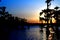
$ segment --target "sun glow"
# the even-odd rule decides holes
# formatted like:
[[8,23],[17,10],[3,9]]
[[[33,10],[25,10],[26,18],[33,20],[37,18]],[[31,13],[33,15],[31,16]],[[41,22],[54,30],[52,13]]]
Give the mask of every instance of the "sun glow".
[[36,18],[32,18],[28,19],[28,22],[31,23],[39,23],[39,18],[35,17]]
[[[47,21],[43,20],[40,20],[40,23],[47,23]],[[55,18],[52,18],[52,23],[56,23],[56,22]],[[48,22],[49,23],[50,23],[50,19]]]
[[39,17],[46,18],[44,16],[45,14],[44,13]]
[[[50,19],[52,20],[52,23],[56,23],[56,22],[55,18]],[[44,20],[40,20],[40,23],[48,23]],[[44,18],[46,18],[44,16],[45,14],[44,13],[39,17]],[[49,19],[48,22],[49,23],[51,23]]]
[[56,22],[55,18],[52,18],[52,23],[56,23]]

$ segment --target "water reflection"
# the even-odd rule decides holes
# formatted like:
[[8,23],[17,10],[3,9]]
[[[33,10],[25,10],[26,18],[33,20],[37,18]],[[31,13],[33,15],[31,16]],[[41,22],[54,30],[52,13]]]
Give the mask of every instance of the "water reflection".
[[42,40],[42,32],[40,32],[40,30],[39,26],[31,26],[30,29],[22,30],[13,30],[10,34],[9,39],[12,40]]
[[40,28],[38,27],[33,27],[32,29],[32,27],[28,30],[26,30],[27,38],[27,39],[34,40],[39,40],[40,38]]

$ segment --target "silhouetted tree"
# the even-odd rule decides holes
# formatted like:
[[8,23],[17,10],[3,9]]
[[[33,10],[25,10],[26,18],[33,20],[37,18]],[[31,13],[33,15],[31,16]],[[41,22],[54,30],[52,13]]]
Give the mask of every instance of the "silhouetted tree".
[[60,18],[59,20],[60,16],[60,10],[57,10],[60,8],[56,6],[54,9],[55,9],[54,16],[54,17],[56,21],[56,33],[58,40],[59,40],[59,30],[58,29],[60,25]]
[[9,25],[8,26],[10,25],[9,29],[10,27],[11,29],[13,25],[13,28],[15,24],[16,26],[16,27],[21,24],[21,25],[26,23],[28,21],[24,18],[20,18],[12,16],[12,14],[10,14],[7,12],[5,12],[6,10],[5,11],[6,7],[0,7],[0,21],[2,25],[7,25],[5,26]]

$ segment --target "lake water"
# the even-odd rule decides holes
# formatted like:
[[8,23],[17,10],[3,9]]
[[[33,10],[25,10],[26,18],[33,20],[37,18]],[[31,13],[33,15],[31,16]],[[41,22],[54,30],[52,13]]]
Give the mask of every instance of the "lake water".
[[[25,27],[25,30],[15,30],[11,31],[9,36],[9,40],[46,40],[46,29],[42,29],[45,31],[42,32],[41,30],[40,32],[41,28],[38,26],[30,26],[29,30],[26,25]],[[60,29],[60,28],[59,27],[59,29]]]
[[25,26],[26,28],[26,30],[14,30],[10,33],[9,40],[42,40],[43,39],[43,35],[41,31],[40,33],[40,27],[38,26],[30,26],[29,30],[28,28],[27,30],[27,26]]

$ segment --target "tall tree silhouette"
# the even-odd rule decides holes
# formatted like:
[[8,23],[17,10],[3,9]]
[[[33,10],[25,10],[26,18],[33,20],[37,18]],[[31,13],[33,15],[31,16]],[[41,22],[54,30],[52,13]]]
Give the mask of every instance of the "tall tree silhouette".
[[42,10],[41,14],[40,12],[41,15],[40,16],[44,13],[44,15],[45,13],[44,18],[39,17],[41,18],[39,19],[44,20],[47,22],[47,28],[46,26],[47,32],[47,40],[48,40],[49,33],[48,32],[49,24],[48,26],[49,22],[50,19],[50,22],[51,26],[49,27],[52,27],[52,15],[54,14],[51,12],[55,10],[53,9],[49,9],[49,6],[52,4],[50,2],[53,0],[46,0],[47,5],[47,9]]
[[[60,10],[58,6],[57,6],[53,9],[55,9],[54,16],[54,17],[56,21],[56,33],[58,40],[59,40],[59,30],[58,30],[60,23],[60,18],[59,20],[60,16]],[[58,9],[59,9],[59,10],[58,11]]]

